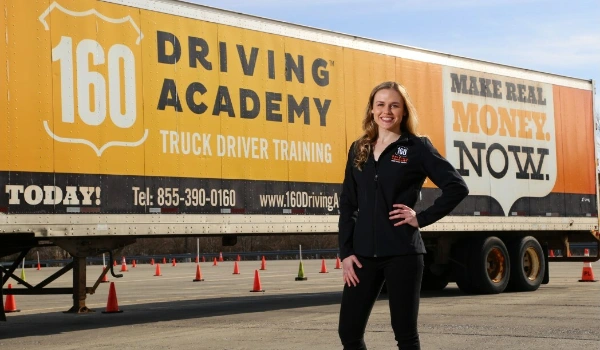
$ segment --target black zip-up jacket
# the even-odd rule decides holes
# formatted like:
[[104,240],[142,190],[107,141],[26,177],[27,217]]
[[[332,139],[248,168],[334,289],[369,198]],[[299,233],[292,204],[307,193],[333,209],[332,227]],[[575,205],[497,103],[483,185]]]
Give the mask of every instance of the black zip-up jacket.
[[438,153],[428,138],[403,133],[399,139],[385,148],[376,163],[372,152],[360,171],[354,166],[355,150],[355,143],[350,147],[340,201],[339,236],[340,256],[341,260],[353,254],[370,257],[377,257],[426,253],[419,229],[407,224],[392,226],[401,220],[389,220],[389,212],[395,209],[392,204],[403,204],[414,209],[424,182],[427,176],[443,193],[434,201],[433,205],[417,214],[417,220],[420,228],[434,223],[452,211],[468,194],[467,185],[452,165]]

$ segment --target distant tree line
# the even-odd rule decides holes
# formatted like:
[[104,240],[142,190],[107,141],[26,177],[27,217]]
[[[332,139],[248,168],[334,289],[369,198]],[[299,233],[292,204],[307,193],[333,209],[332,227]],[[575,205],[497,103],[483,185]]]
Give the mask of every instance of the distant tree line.
[[[303,250],[322,249],[334,249],[338,248],[337,235],[306,235],[238,236],[236,245],[230,246],[222,246],[222,237],[150,238],[138,238],[134,244],[126,246],[116,254],[126,256],[136,256],[172,254],[196,254],[197,239],[199,239],[199,248],[200,254],[231,253],[242,253],[263,251],[296,250],[301,244]],[[61,259],[70,258],[70,254],[58,246],[33,248],[26,256],[27,261],[37,260],[37,255],[39,251],[40,260]],[[14,255],[0,259],[4,261],[12,261],[19,255]]]

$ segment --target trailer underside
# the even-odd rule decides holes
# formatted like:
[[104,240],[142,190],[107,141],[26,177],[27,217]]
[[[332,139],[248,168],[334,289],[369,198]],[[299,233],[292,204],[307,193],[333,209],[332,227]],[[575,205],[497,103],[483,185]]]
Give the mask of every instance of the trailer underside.
[[[109,255],[111,261],[125,246],[135,243],[137,238],[208,236],[222,236],[225,246],[236,241],[237,234],[220,234],[200,235],[196,234],[178,235],[101,236],[97,237],[38,237],[33,233],[13,233],[0,235],[0,258],[12,256],[13,263],[8,267],[0,265],[0,276],[2,283],[1,294],[24,295],[69,294],[73,295],[73,305],[65,312],[72,313],[94,312],[86,306],[86,296],[94,293],[105,275],[109,272],[115,279],[123,276],[116,274],[112,264],[108,264],[91,287],[86,286],[86,258],[99,256],[105,253]],[[452,247],[460,242],[471,238],[497,236],[506,240],[511,237],[534,236],[548,250],[560,250],[565,253],[560,256],[548,256],[547,250],[544,253],[546,261],[593,261],[600,259],[598,252],[598,232],[578,231],[558,231],[542,232],[520,231],[488,231],[484,232],[464,231],[444,232],[422,232],[428,250],[428,265],[442,269],[452,262]],[[38,284],[33,285],[20,278],[15,272],[24,258],[33,248],[57,246],[71,254],[72,261]],[[585,257],[581,254],[571,254],[571,246],[575,243],[589,243],[594,256]],[[72,287],[62,288],[51,287],[51,283],[72,269]],[[23,287],[10,289],[4,288],[10,277]],[[1,297],[0,320],[6,320],[4,312],[4,299]],[[247,233],[241,235],[255,235],[258,233]],[[330,232],[321,232],[321,234],[333,234]],[[262,234],[272,235],[271,231]]]

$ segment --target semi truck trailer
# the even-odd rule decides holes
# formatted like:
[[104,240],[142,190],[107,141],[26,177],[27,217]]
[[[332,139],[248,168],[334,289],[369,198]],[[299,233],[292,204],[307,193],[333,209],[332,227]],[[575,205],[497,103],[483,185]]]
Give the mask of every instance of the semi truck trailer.
[[[72,312],[87,312],[86,295],[94,292],[102,276],[92,287],[86,285],[86,258],[115,252],[139,238],[221,236],[225,245],[234,245],[238,236],[255,235],[338,234],[339,198],[348,148],[361,134],[361,123],[369,91],[380,82],[392,80],[405,85],[417,107],[421,132],[455,166],[469,186],[470,194],[450,215],[421,231],[427,250],[423,289],[441,289],[453,281],[466,293],[500,293],[506,290],[531,291],[548,282],[548,260],[578,261],[598,259],[598,190],[595,155],[592,81],[453,55],[242,14],[175,0],[59,0],[37,1],[5,0],[0,5],[0,86],[0,257],[14,257],[12,265],[1,268],[3,289],[9,278],[22,282],[23,287],[9,290],[11,294],[73,294]],[[14,271],[31,248],[59,246],[71,254],[72,261],[41,284],[33,285],[21,280]],[[429,180],[422,189],[416,212],[431,205],[440,192]],[[51,282],[72,269],[73,288],[53,288]],[[590,257],[572,248],[574,243],[589,246]],[[102,273],[114,273],[109,265]]]

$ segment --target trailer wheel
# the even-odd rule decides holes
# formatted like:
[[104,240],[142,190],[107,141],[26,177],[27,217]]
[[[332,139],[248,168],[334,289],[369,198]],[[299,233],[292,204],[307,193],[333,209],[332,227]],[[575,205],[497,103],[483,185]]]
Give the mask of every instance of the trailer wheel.
[[503,292],[507,287],[510,275],[510,261],[507,249],[503,242],[499,238],[491,236],[484,239],[474,240],[472,243],[472,254],[469,265],[474,290],[479,293],[486,294],[497,294]]
[[545,262],[542,247],[534,237],[529,236],[517,239],[509,243],[508,248],[511,264],[511,271],[508,289],[512,291],[534,291],[538,289],[542,282],[545,272]]

